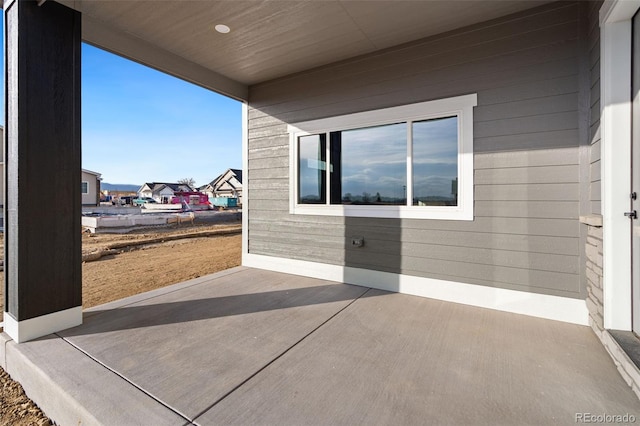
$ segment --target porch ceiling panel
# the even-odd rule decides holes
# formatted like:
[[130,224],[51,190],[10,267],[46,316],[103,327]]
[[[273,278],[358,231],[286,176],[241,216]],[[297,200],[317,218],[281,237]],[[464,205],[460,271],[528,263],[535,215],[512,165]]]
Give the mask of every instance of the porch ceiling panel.
[[[246,99],[248,86],[309,69],[521,11],[549,2],[541,0],[380,1],[338,0],[313,1],[248,0],[161,1],[57,0],[83,13],[83,38],[90,43],[193,82],[239,99]],[[220,34],[214,30],[215,24],[224,24],[232,28],[229,34]]]

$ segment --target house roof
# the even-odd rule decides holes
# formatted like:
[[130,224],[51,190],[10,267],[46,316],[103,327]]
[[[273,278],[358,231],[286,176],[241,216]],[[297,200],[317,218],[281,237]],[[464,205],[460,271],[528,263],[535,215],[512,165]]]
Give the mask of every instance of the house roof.
[[182,190],[181,186],[185,186],[191,189],[192,188],[185,184],[175,183],[153,182],[148,182],[144,184],[141,188],[145,186],[146,185],[153,192],[163,189],[160,187],[164,186],[169,187],[171,190],[176,191],[180,191]]
[[238,169],[228,169],[233,172],[237,180],[241,183],[242,183],[242,170]]
[[[247,100],[249,86],[427,37],[525,10],[551,1],[545,0],[491,0],[369,1],[328,0],[324,1],[255,1],[249,0],[163,1],[58,0],[59,2],[82,12],[82,37],[89,43],[238,99]],[[215,24],[226,24],[231,30],[227,35],[215,31]]]
[[96,172],[86,169],[85,170],[83,167],[82,172],[94,175],[98,178],[102,177],[101,176],[101,173]]
[[208,184],[204,186],[203,187],[203,188],[209,186],[213,188],[214,187],[220,182],[220,180],[230,173],[240,182],[241,185],[242,183],[242,171],[243,170],[230,168],[230,169],[219,175]]

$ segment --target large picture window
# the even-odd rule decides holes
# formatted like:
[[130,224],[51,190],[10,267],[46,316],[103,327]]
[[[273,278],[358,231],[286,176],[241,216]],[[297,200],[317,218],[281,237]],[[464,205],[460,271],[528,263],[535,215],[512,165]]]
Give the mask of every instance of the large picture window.
[[302,214],[466,220],[473,220],[473,108],[478,102],[474,94],[452,98],[298,123],[290,126],[292,169],[291,213]]

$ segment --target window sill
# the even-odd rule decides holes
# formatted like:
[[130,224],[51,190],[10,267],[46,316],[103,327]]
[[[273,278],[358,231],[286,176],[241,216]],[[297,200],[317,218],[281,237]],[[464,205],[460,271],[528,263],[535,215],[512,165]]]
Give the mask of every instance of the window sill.
[[464,209],[461,207],[436,207],[382,206],[338,205],[334,206],[322,205],[294,205],[291,211],[291,214],[329,216],[356,217],[381,218],[412,219],[451,220],[458,220],[471,221],[474,219],[472,209]]

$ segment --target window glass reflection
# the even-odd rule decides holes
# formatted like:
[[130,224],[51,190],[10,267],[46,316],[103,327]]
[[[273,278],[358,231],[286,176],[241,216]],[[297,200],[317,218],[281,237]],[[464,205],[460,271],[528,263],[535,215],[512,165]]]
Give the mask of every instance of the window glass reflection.
[[413,205],[422,206],[456,206],[458,202],[458,117],[448,117],[433,120],[419,121],[413,123]]
[[325,181],[326,182],[326,135],[311,135],[301,137],[300,136],[298,149],[299,155],[298,169],[299,173],[298,184],[298,204],[324,204],[326,201]]
[[331,176],[331,204],[383,205],[406,205],[406,146],[407,142],[406,123],[395,124],[364,128],[331,133],[331,139],[330,143],[332,171]]

